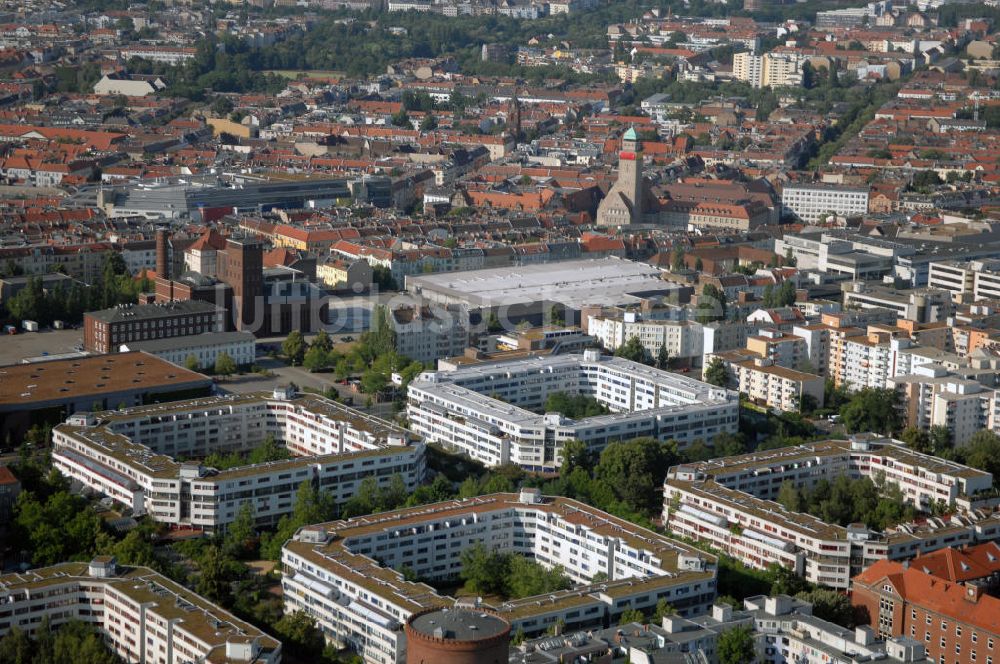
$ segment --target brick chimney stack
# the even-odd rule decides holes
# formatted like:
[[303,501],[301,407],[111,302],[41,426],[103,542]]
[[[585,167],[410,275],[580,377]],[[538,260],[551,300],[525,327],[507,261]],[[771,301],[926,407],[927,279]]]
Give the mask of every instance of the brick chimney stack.
[[169,232],[167,228],[159,226],[156,230],[156,272],[157,276],[167,280],[171,278],[170,272],[168,250],[167,244],[169,236]]

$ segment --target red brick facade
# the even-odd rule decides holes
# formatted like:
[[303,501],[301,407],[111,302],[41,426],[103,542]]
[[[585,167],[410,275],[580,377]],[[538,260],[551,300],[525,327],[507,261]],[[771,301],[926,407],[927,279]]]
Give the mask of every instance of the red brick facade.
[[881,637],[902,636],[911,638],[923,644],[929,658],[941,664],[1000,664],[1000,599],[984,594],[982,587],[951,582],[897,562],[880,561],[853,579],[852,602],[858,612],[860,621],[868,623]]
[[[485,634],[477,638],[456,638],[449,636],[434,636],[414,627],[414,620],[425,614],[448,615],[446,611],[432,609],[413,615],[404,627],[407,639],[407,664],[506,664],[509,660],[509,647],[510,625],[505,622],[505,627],[496,633]],[[452,609],[451,616],[467,613],[475,620],[476,614],[490,615],[496,617],[495,613],[487,610],[465,611],[461,609]]]

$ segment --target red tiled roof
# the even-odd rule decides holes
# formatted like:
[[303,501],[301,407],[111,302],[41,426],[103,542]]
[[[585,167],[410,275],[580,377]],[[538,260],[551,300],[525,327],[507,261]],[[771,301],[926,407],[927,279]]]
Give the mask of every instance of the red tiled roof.
[[1000,634],[1000,599],[983,594],[981,589],[948,581],[923,572],[911,565],[908,569],[898,562],[882,560],[872,565],[854,578],[854,582],[876,588],[888,584],[908,602],[945,616],[950,616],[994,634]]
[[912,567],[937,577],[954,582],[963,582],[987,577],[1000,571],[1000,546],[994,541],[977,546],[961,549],[947,548],[919,556],[911,562]]
[[0,485],[11,485],[17,483],[18,479],[14,475],[7,466],[0,466]]

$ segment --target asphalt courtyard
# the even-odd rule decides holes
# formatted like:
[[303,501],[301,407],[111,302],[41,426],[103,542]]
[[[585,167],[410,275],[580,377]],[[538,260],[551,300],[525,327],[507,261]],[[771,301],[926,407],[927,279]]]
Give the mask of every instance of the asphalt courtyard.
[[19,331],[14,335],[1,335],[0,340],[0,364],[5,365],[20,363],[23,359],[33,357],[40,357],[44,354],[54,355],[73,352],[75,346],[82,346],[83,334],[83,329],[70,329],[68,330],[48,330],[37,332],[29,332]]

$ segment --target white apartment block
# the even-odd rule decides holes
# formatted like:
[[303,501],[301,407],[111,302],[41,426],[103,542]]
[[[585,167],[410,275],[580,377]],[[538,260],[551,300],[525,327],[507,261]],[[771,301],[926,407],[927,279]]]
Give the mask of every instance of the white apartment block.
[[822,217],[834,214],[841,216],[858,216],[868,213],[869,197],[869,190],[865,188],[846,187],[826,184],[786,184],[783,188],[781,198],[783,212],[805,222],[818,222]]
[[931,664],[921,643],[903,638],[880,640],[869,626],[861,626],[851,630],[812,615],[813,606],[802,600],[784,595],[750,597],[745,599],[742,611],[725,606],[714,606],[711,619],[699,619],[700,623],[721,633],[727,628],[747,622],[753,627],[757,661],[763,664],[856,664],[867,661],[881,661],[887,664]]
[[[542,633],[560,621],[569,629],[603,626],[629,609],[651,610],[664,598],[684,617],[706,614],[715,599],[716,558],[569,498],[541,496],[537,489],[527,489],[518,494],[496,494],[355,518],[303,528],[282,548],[284,611],[304,611],[315,619],[330,643],[351,648],[372,664],[400,664],[405,661],[405,639],[402,626],[413,613],[430,608],[454,606],[455,601],[423,583],[407,581],[399,570],[405,566],[424,579],[443,581],[454,578],[461,570],[461,552],[476,543],[490,550],[524,555],[548,567],[560,565],[576,585],[569,590],[504,602],[491,608],[528,636]],[[603,573],[607,580],[592,582],[597,573]]]
[[821,324],[793,326],[792,334],[802,339],[806,347],[805,360],[818,375],[827,376],[830,347],[830,332],[828,326]]
[[740,52],[733,55],[733,77],[738,80],[746,82],[756,88],[767,87],[800,86],[802,82],[802,65],[806,59],[797,54],[769,52],[762,55],[755,55],[749,52]]
[[656,662],[699,662],[719,664],[718,639],[720,635],[736,627],[748,627],[752,629],[757,663],[763,664],[856,664],[879,661],[889,664],[933,664],[926,656],[923,644],[912,639],[900,638],[881,640],[869,626],[861,626],[852,630],[816,617],[810,603],[785,595],[759,596],[745,598],[741,609],[725,604],[713,604],[711,614],[692,619],[672,615],[664,617],[660,625],[634,623],[556,637],[542,637],[522,645],[510,660],[525,664],[551,664],[555,662],[582,662],[586,656],[578,654],[608,651],[615,662],[622,657],[636,664],[652,664]]
[[733,54],[733,77],[737,80],[750,83],[754,87],[761,87],[763,68],[763,56],[754,54],[751,52],[747,51]]
[[396,351],[409,359],[431,364],[439,359],[460,356],[469,345],[470,338],[467,312],[456,308],[444,308],[436,305],[432,306],[416,304],[393,309],[390,316],[393,327],[396,333]]
[[[735,433],[738,425],[738,394],[725,389],[617,357],[602,356],[598,350],[587,350],[581,355],[560,355],[461,367],[453,371],[425,372],[409,384],[407,416],[412,430],[426,440],[466,454],[489,467],[510,463],[532,470],[556,470],[561,463],[561,448],[567,440],[580,440],[598,452],[611,442],[648,436],[661,440],[677,440],[682,448],[698,439],[710,440],[722,432]],[[610,414],[573,420],[556,413],[538,414],[550,394],[559,392],[590,395],[610,410]]]
[[281,660],[281,642],[153,570],[142,567],[118,567],[113,557],[103,556],[89,563],[71,562],[0,576],[0,638],[15,627],[30,634],[47,618],[53,628],[77,620],[90,624],[100,632],[109,648],[125,661],[149,664],[186,664],[192,662],[224,662],[228,664],[279,664]]
[[956,301],[962,300],[966,301],[993,300],[1000,299],[1000,260],[975,260],[971,261],[950,261],[930,262],[929,267],[928,287],[948,291]]
[[120,52],[121,59],[126,60],[137,58],[176,66],[196,57],[197,52],[195,47],[176,47],[138,44],[122,48]]
[[878,340],[874,335],[859,335],[843,339],[843,358],[840,364],[840,371],[834,379],[836,384],[848,386],[852,391],[867,388],[886,388],[888,378],[892,375],[890,362],[891,348],[888,342]]
[[823,406],[825,381],[821,376],[792,369],[776,364],[773,359],[763,358],[749,351],[729,351],[705,358],[704,370],[714,358],[720,359],[726,366],[730,381],[727,387],[746,395],[751,401],[785,412],[798,412],[806,395],[810,396],[818,408]]
[[144,351],[179,366],[185,366],[189,357],[194,357],[197,361],[199,369],[212,369],[220,355],[227,354],[239,368],[252,365],[256,358],[256,340],[253,334],[246,332],[220,332],[150,340],[129,342],[120,346],[119,352]]
[[598,340],[604,348],[613,351],[634,337],[638,337],[644,348],[655,358],[662,348],[665,348],[670,358],[700,360],[703,354],[704,342],[703,326],[697,322],[685,321],[645,319],[635,312],[625,312],[620,315],[600,316],[589,316],[588,332]]
[[[321,397],[276,391],[274,395],[259,393],[204,398],[98,413],[79,413],[53,430],[53,464],[61,473],[126,506],[137,516],[147,514],[157,522],[215,531],[233,521],[241,505],[250,502],[259,524],[273,523],[292,511],[296,491],[307,480],[342,503],[353,497],[363,479],[373,477],[384,487],[398,473],[410,491],[418,486],[424,475],[424,445],[411,442],[408,433],[399,427]],[[269,435],[284,445],[294,457],[288,460],[217,470],[192,462],[178,462],[174,457],[203,458],[214,452],[246,451],[262,444]]]
[[[972,511],[986,504],[973,497],[992,488],[991,474],[931,456],[916,453],[893,441],[858,436],[850,441],[828,441],[672,467],[665,482],[663,520],[668,532],[708,543],[754,568],[763,569],[775,562],[818,584],[847,590],[852,577],[878,559],[903,559],[944,547],[1000,538],[1000,515]],[[961,514],[946,520],[929,518],[923,525],[907,524],[881,534],[861,526],[840,527],[807,514],[789,511],[775,501],[783,481],[809,488],[821,480],[846,475],[853,479],[868,478],[898,485],[907,501],[924,510],[940,503],[954,506]]]
[[929,288],[899,290],[859,281],[851,283],[844,284],[843,303],[845,309],[889,309],[896,312],[897,317],[921,323],[927,323],[945,320],[954,312],[954,304],[949,291]]
[[926,430],[933,426],[942,426],[948,429],[955,445],[963,445],[978,431],[989,430],[1000,434],[1000,392],[985,387],[978,381],[951,374],[939,365],[917,366],[912,373],[891,378],[887,384],[902,393],[906,423]]
[[772,52],[764,55],[762,64],[761,83],[760,87],[781,87],[788,86],[793,87],[802,85],[802,66],[805,60],[800,55],[793,53],[776,53]]
[[762,358],[770,360],[777,366],[793,369],[800,369],[808,359],[808,346],[805,340],[797,335],[789,334],[775,328],[760,328],[758,333],[749,337],[746,344],[747,350]]

